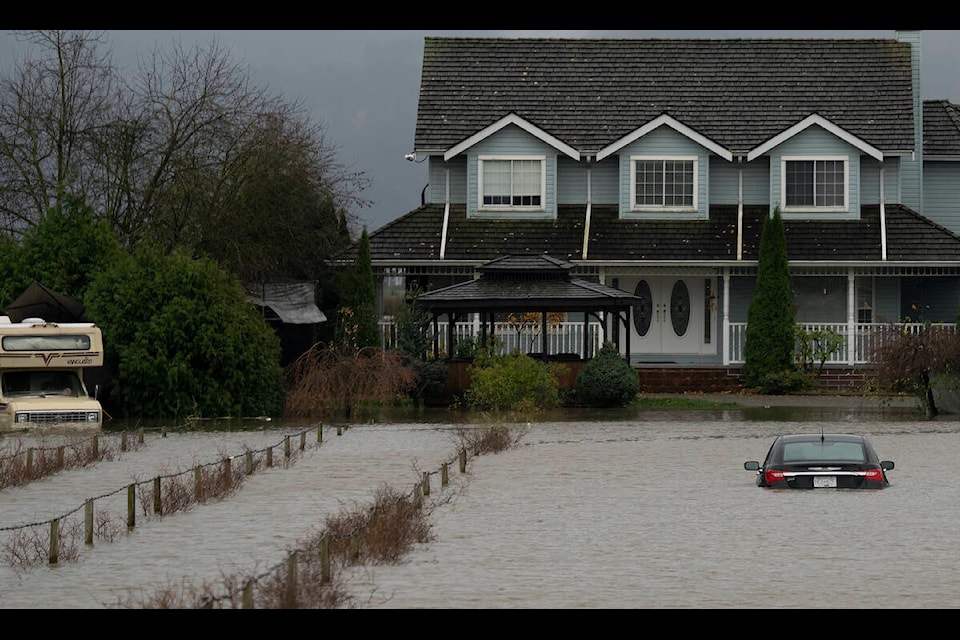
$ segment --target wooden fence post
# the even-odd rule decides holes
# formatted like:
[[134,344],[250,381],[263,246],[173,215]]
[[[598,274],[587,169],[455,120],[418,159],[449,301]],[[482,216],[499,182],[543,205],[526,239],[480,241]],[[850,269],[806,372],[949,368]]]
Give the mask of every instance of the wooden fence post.
[[287,579],[283,606],[286,608],[294,608],[296,604],[297,574],[297,552],[293,551],[290,555],[287,562]]
[[123,452],[127,451],[127,434],[124,430],[121,434],[121,446],[120,448]]
[[57,453],[56,458],[57,462],[56,464],[58,469],[63,469],[64,465],[64,446],[60,445],[57,449]]
[[93,546],[93,533],[94,511],[94,500],[91,498],[86,501],[85,506],[85,544],[89,546]]
[[329,583],[331,579],[330,562],[330,553],[329,534],[325,534],[321,539],[320,544],[321,576],[321,584]]
[[253,460],[252,451],[248,450],[245,457],[246,463],[246,474],[250,476],[253,472]]
[[136,513],[136,501],[135,484],[131,484],[128,486],[127,505],[127,509],[128,513],[127,518],[127,525],[128,529],[132,529],[135,527]]
[[99,456],[99,437],[95,435],[93,438],[93,459],[97,459]]
[[465,473],[466,469],[466,449],[464,448],[460,450],[459,463],[459,467],[460,473]]
[[305,450],[306,442],[306,431],[302,431],[300,435],[300,451],[304,451]]
[[272,467],[273,449],[273,447],[268,447],[266,451],[266,464],[268,468]]
[[144,430],[142,427],[139,429],[138,436],[138,443],[142,445],[144,442]]
[[222,470],[221,476],[222,476],[223,487],[225,491],[229,489],[231,482],[231,462],[229,457],[223,460],[221,468]]
[[50,532],[49,551],[48,560],[50,564],[58,564],[59,546],[59,519],[56,519],[51,522]]
[[242,609],[254,609],[253,590],[253,580],[247,580],[244,585],[242,592]]
[[423,496],[430,496],[430,485],[429,480],[430,476],[429,472],[423,472],[422,476]]
[[158,515],[162,515],[161,483],[160,477],[159,476],[154,479],[154,513]]
[[317,439],[318,443],[322,443],[323,439],[323,427],[322,422],[318,424],[317,431]]
[[448,483],[448,469],[449,463],[444,461],[441,468],[441,486],[446,487]]

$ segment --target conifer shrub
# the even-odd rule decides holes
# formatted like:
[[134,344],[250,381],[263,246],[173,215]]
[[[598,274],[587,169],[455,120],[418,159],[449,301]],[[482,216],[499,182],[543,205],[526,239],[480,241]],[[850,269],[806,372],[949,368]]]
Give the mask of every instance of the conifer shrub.
[[620,407],[625,406],[635,399],[639,389],[639,378],[637,373],[621,356],[613,343],[607,341],[595,356],[579,373],[575,381],[575,391],[577,402],[586,406],[603,407]]
[[758,257],[758,271],[755,289],[748,312],[748,321],[745,333],[743,376],[747,387],[759,389],[766,393],[787,393],[803,383],[802,376],[795,375],[795,352],[796,332],[785,235],[780,209],[776,207],[772,216],[765,217],[762,229]]

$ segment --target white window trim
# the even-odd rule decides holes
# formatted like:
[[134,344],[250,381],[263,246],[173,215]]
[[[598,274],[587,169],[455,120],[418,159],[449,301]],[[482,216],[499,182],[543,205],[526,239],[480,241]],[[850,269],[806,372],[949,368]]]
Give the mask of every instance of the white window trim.
[[[781,213],[812,212],[848,212],[850,208],[850,180],[849,176],[850,168],[850,157],[845,155],[836,156],[781,156],[781,165],[780,181],[781,191]],[[844,169],[844,183],[843,187],[844,205],[820,206],[815,205],[791,206],[786,205],[787,200],[786,189],[787,185],[786,176],[786,164],[791,161],[842,161]]]
[[[477,211],[496,211],[541,212],[546,210],[546,155],[477,155]],[[540,162],[540,190],[541,204],[537,206],[489,205],[483,203],[484,194],[483,187],[483,167],[485,161],[512,161],[515,160],[531,160]]]
[[[629,159],[630,163],[630,212],[698,212],[699,181],[699,156],[639,155],[631,155]],[[693,201],[692,206],[678,206],[636,205],[636,161],[651,161],[693,161]]]

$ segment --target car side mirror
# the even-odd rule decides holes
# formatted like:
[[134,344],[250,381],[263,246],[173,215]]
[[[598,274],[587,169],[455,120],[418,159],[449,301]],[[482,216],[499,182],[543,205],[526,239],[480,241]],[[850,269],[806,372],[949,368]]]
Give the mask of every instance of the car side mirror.
[[895,465],[893,461],[885,460],[886,461],[881,461],[880,464],[881,468],[885,470],[893,470],[895,466]]
[[744,463],[744,469],[750,471],[759,471],[760,466],[758,461],[748,461]]

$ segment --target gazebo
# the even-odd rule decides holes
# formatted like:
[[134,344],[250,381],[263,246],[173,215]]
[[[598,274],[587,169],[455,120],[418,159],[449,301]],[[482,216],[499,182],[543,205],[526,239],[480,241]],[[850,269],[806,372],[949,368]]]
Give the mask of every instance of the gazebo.
[[[481,277],[420,294],[415,305],[431,312],[434,325],[434,358],[439,357],[438,332],[439,317],[446,314],[448,326],[447,359],[451,358],[455,350],[455,324],[459,317],[472,313],[479,313],[481,336],[485,341],[488,333],[493,337],[497,313],[540,312],[542,320],[542,335],[547,336],[547,317],[550,312],[583,312],[585,320],[583,359],[590,358],[586,322],[589,316],[597,317],[606,332],[607,328],[606,318],[600,314],[612,314],[617,327],[623,325],[626,338],[626,354],[630,353],[628,324],[630,307],[642,301],[640,297],[628,292],[570,276],[575,264],[546,255],[505,255],[477,267]],[[541,355],[545,361],[550,356],[545,345]]]

